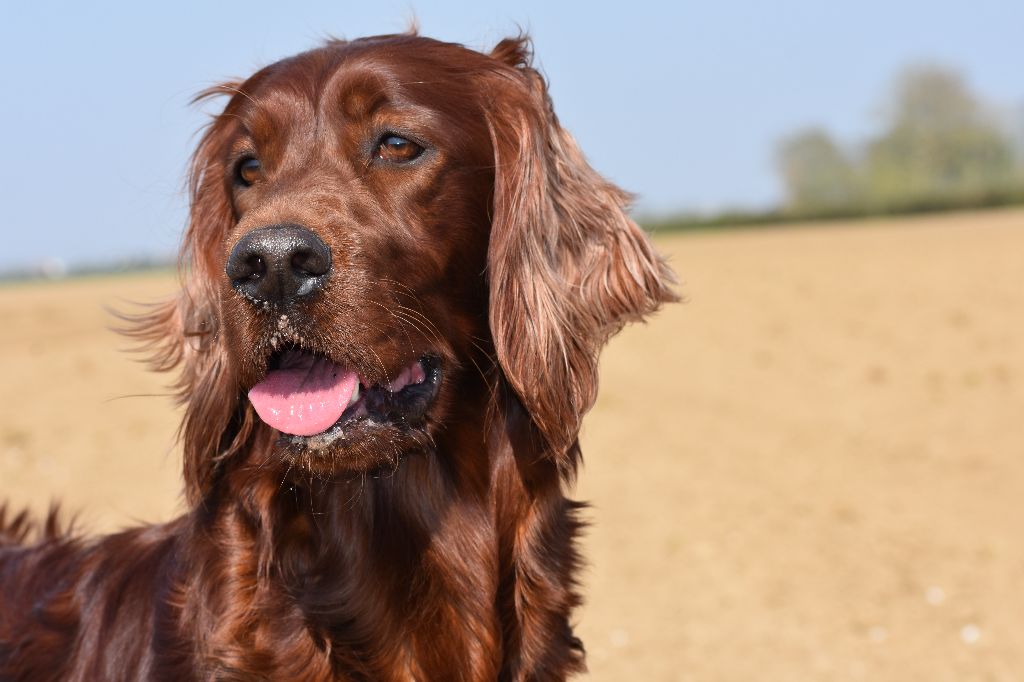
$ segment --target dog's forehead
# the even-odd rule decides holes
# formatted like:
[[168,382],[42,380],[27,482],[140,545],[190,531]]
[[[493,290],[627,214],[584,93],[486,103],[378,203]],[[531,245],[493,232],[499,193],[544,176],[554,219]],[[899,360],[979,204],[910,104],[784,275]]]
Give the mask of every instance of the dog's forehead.
[[240,110],[264,109],[272,111],[287,111],[284,105],[304,105],[312,113],[318,110],[337,112],[351,118],[366,116],[385,104],[428,107],[443,111],[455,102],[465,106],[467,99],[475,99],[474,74],[485,71],[493,61],[490,57],[459,45],[413,36],[388,36],[349,42],[333,41],[321,47],[278,62],[260,71],[243,84],[236,100]]
[[458,45],[410,36],[344,43],[334,42],[268,66],[241,84],[228,106],[224,123],[254,141],[270,159],[293,147],[319,152],[340,145],[356,148],[388,129],[441,146],[449,153],[469,161],[480,161],[475,156],[488,156],[489,136],[485,110],[492,105],[482,77],[501,66],[489,56]]

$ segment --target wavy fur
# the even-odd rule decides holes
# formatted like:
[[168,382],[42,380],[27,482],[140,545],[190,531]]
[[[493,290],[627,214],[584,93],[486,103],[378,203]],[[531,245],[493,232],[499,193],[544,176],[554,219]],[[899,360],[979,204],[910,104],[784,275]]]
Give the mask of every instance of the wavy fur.
[[[409,34],[331,43],[200,95],[230,97],[199,142],[190,175],[191,214],[181,253],[181,294],[125,321],[157,372],[179,371],[175,388],[186,410],[180,433],[189,512],[174,521],[89,540],[60,533],[53,522],[32,542],[28,518],[0,513],[0,680],[174,679],[179,680],[561,680],[584,668],[583,648],[569,624],[579,598],[576,582],[581,505],[565,495],[579,459],[579,423],[596,398],[598,351],[613,333],[674,299],[672,274],[625,212],[629,196],[596,174],[555,116],[542,78],[531,66],[526,38],[504,40],[488,55]],[[234,293],[223,272],[232,247],[249,229],[277,222],[301,223],[330,246],[337,266],[320,297],[289,310],[291,336],[380,383],[426,348],[444,365],[444,380],[423,421],[320,450],[293,452],[256,415],[244,394],[266,370],[267,338],[276,320]],[[391,125],[426,138],[432,150],[421,163],[398,169],[352,162],[383,114]],[[232,165],[241,148],[258,149],[268,176],[258,192],[243,193],[232,180]]]

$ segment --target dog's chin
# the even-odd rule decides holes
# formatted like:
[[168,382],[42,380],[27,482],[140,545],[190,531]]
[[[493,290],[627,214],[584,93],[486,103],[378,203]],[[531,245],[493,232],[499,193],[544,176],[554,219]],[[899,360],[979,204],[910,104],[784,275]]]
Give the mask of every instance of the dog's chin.
[[[277,396],[261,403],[250,391],[250,397],[261,419],[276,430],[275,453],[294,468],[320,476],[394,469],[406,454],[430,447],[431,439],[428,429],[432,410],[445,376],[439,356],[427,354],[411,361],[403,367],[392,371],[388,379],[374,382],[314,354],[294,348],[273,353],[268,360],[268,377],[279,367],[303,363],[314,366],[324,363],[333,368],[344,406],[334,405],[334,410],[342,409],[341,414],[333,422],[334,412],[329,412],[325,423],[323,414],[313,414],[306,425],[299,419],[270,414],[271,408],[294,409],[303,407],[297,399],[293,404]],[[329,388],[314,394],[319,399],[335,397]],[[347,375],[349,384],[355,383],[354,390],[345,385]]]
[[396,469],[406,455],[428,451],[432,441],[425,421],[419,425],[379,422],[371,418],[360,418],[343,426],[333,427],[324,433],[306,437],[283,435],[275,442],[275,454],[283,460],[294,474],[308,473],[320,478],[329,478],[354,474],[383,474]]

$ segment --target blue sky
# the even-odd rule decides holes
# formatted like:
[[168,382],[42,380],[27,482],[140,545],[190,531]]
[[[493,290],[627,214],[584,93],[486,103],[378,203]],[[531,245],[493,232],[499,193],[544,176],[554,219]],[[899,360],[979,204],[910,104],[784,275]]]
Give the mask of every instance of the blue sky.
[[536,1],[459,3],[434,1],[205,2],[179,0],[163,3],[6,3],[0,13],[0,130],[4,134],[0,184],[4,213],[0,268],[56,257],[74,263],[174,251],[187,210],[181,186],[187,158],[205,114],[187,104],[193,93],[222,78],[247,75],[262,65],[314,45],[326,35],[346,37],[400,31],[415,14],[424,34],[485,49],[522,26],[534,37],[538,63],[550,79],[557,112],[599,171],[639,195],[638,209],[647,213],[767,205],[780,198],[772,152],[779,137],[808,124],[821,124],[850,141],[872,133],[881,123],[880,101],[897,71],[908,64],[935,62],[958,68],[984,98],[1007,107],[1024,105],[1024,3],[1018,1],[868,0],[798,0],[653,3],[639,0],[621,3]]

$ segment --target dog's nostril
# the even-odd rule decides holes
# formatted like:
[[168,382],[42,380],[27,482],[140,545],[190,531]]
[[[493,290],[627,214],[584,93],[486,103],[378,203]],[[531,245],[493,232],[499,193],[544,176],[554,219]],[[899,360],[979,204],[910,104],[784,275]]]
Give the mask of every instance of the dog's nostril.
[[231,281],[236,288],[250,282],[254,282],[264,277],[267,271],[267,267],[263,257],[258,254],[233,254],[226,267],[226,273]]
[[296,252],[291,259],[291,266],[298,276],[310,276],[314,277],[326,274],[329,268],[329,260],[315,251],[308,249],[304,249]]
[[246,278],[255,280],[265,275],[266,271],[266,264],[261,256],[254,254],[244,261],[246,267],[244,277]]

